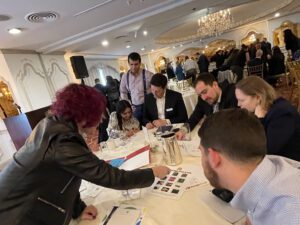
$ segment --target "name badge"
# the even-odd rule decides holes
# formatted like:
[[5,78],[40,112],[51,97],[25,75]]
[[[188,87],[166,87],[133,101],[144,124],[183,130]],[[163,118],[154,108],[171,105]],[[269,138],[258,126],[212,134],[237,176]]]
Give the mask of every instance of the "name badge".
[[168,112],[173,111],[173,108],[169,108],[165,110]]

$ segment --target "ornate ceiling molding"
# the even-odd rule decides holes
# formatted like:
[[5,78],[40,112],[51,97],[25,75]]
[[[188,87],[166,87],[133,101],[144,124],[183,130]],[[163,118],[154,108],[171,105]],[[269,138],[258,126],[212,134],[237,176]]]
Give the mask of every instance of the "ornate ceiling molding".
[[60,50],[60,49],[65,48],[71,45],[76,44],[85,40],[87,40],[110,31],[118,29],[138,21],[165,11],[170,9],[175,8],[188,3],[193,0],[181,0],[179,1],[165,1],[161,3],[129,15],[109,22],[85,31],[69,37],[46,46],[42,47],[37,51],[43,53],[47,53]]
[[[254,16],[250,17],[246,19],[235,22],[231,29],[228,30],[224,33],[229,32],[233,29],[235,29],[240,26],[244,25],[262,18],[274,13],[283,8],[287,6],[293,2],[293,0],[284,0],[279,4],[274,7],[259,13]],[[159,38],[155,39],[156,44],[172,44],[185,42],[201,38],[209,38],[209,36],[203,36],[197,33],[183,37],[171,39],[163,38]],[[194,31],[197,32],[197,30]]]

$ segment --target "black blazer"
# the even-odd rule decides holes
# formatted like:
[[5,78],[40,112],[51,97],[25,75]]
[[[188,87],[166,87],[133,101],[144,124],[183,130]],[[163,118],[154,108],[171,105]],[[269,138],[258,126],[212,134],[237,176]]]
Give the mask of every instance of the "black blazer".
[[[186,109],[181,93],[171,90],[167,89],[166,91],[165,98],[165,119],[169,119],[171,123],[181,123],[186,122],[187,118],[187,113]],[[151,93],[146,96],[144,105],[143,116],[143,124],[145,125],[149,122],[151,122],[158,119],[158,112],[156,103],[156,99],[152,93]]]
[[265,129],[267,140],[267,153],[277,155],[284,156],[295,160],[300,161],[300,116],[296,109],[286,100],[282,98],[277,98],[273,103],[269,110],[263,119],[261,119],[263,125]]
[[[236,108],[237,106],[237,100],[235,94],[235,87],[233,84],[229,84],[227,80],[219,84],[219,85],[222,91],[221,101],[220,102],[219,106],[219,110],[230,108]],[[193,130],[203,117],[205,115],[207,116],[212,114],[213,112],[213,106],[209,104],[206,101],[202,100],[199,96],[198,101],[198,102],[192,114],[188,120],[189,126],[190,124],[190,129]]]

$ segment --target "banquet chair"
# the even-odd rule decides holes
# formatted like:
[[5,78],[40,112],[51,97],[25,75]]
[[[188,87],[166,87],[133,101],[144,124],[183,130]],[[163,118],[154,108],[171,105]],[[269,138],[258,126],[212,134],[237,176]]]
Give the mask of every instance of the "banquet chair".
[[[299,113],[300,111],[300,69],[290,69],[290,73],[292,81],[293,81],[291,85],[293,86],[291,88],[290,101],[294,102],[292,101],[295,99],[297,99],[297,109]],[[296,94],[294,94],[294,92],[296,89]]]
[[189,86],[192,86],[193,84],[192,77],[191,77],[186,80]]
[[264,78],[263,64],[259,65],[253,66],[249,66],[248,69],[248,74],[249,76],[253,75],[260,76],[262,78]]

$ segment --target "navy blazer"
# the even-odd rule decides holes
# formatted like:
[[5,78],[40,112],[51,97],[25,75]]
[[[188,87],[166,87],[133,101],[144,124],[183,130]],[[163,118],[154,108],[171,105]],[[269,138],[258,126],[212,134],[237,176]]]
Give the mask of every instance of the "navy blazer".
[[[181,123],[186,122],[187,118],[187,113],[185,105],[181,93],[172,90],[166,89],[165,100],[165,119],[169,119],[171,123]],[[156,103],[156,99],[152,93],[151,93],[146,96],[144,105],[143,116],[143,124],[145,125],[149,122],[151,122],[158,119],[158,112]]]
[[[235,94],[235,85],[231,84],[230,85],[226,79],[225,81],[220,84],[219,85],[222,91],[221,100],[219,106],[219,110],[230,108],[236,108],[237,106],[237,100]],[[203,100],[199,97],[198,100],[197,104],[192,114],[188,120],[189,126],[190,124],[190,129],[193,130],[203,117],[205,115],[207,116],[212,114],[213,112],[213,106]]]
[[270,154],[278,155],[300,161],[300,116],[296,109],[286,100],[280,97],[274,101],[266,115],[261,121],[265,129],[266,134],[267,138],[267,153]]

